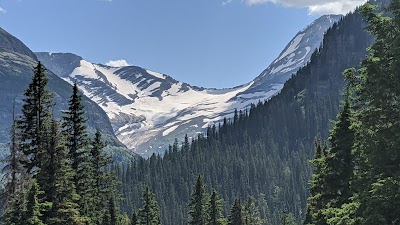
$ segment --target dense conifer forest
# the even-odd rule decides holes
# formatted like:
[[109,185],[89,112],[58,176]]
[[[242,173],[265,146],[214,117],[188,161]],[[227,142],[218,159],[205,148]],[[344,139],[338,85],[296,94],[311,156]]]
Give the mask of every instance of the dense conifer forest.
[[234,117],[209,127],[205,133],[194,138],[186,137],[183,141],[175,140],[163,156],[154,154],[148,159],[141,158],[117,163],[104,152],[106,145],[99,130],[92,136],[88,134],[82,98],[76,85],[72,86],[70,100],[61,120],[54,118],[54,96],[47,88],[46,68],[39,62],[34,68],[32,80],[24,93],[22,114],[13,113],[14,119],[11,125],[9,155],[5,160],[2,199],[3,207],[2,224],[11,225],[181,225],[231,225],[300,224],[311,225],[400,224],[400,156],[399,152],[400,114],[399,89],[400,47],[400,0],[392,0],[385,14],[379,14],[382,8],[368,4],[346,16],[326,32],[323,44],[313,55],[311,61],[287,82],[280,94],[265,102],[261,102],[243,111],[236,111]]

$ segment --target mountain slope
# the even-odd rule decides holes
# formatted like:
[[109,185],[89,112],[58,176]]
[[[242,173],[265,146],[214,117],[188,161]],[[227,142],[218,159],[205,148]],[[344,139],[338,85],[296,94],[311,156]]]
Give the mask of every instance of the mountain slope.
[[306,212],[306,202],[308,195],[308,183],[312,170],[308,160],[314,157],[314,142],[317,137],[325,141],[330,129],[330,123],[337,115],[344,85],[343,70],[350,67],[358,67],[360,62],[367,54],[366,49],[373,41],[373,37],[364,30],[366,26],[358,13],[348,15],[330,29],[324,37],[323,46],[320,50],[314,53],[309,63],[298,71],[296,75],[287,81],[280,93],[264,103],[260,103],[250,109],[248,115],[243,114],[216,129],[208,129],[206,136],[201,136],[189,146],[183,145],[181,149],[174,148],[166,153],[164,157],[152,156],[149,160],[141,159],[133,163],[121,177],[124,182],[124,196],[128,196],[123,203],[122,209],[129,213],[141,206],[134,199],[140,198],[142,188],[149,185],[158,198],[164,225],[187,225],[188,217],[187,207],[197,174],[203,175],[209,191],[216,189],[225,203],[225,212],[229,212],[229,208],[237,196],[243,200],[251,196],[255,196],[262,205],[262,213],[268,220],[267,224],[280,224],[284,212],[294,213],[296,220],[296,224],[300,224]]
[[[33,53],[23,43],[13,36],[0,28],[0,102],[3,102],[0,105],[0,143],[8,143],[8,134],[12,121],[13,102],[15,98],[15,108],[19,114],[22,104],[23,94],[25,90],[30,82],[33,75],[32,69],[37,63],[36,55],[32,55]],[[88,120],[88,126],[90,133],[94,133],[96,129],[101,130],[111,149],[119,151],[124,151],[125,147],[114,135],[113,130],[106,114],[99,106],[88,98],[84,96],[83,103],[88,113],[85,115]],[[61,117],[61,111],[67,109],[67,103],[72,92],[72,86],[50,71],[47,71],[47,76],[49,80],[48,87],[50,91],[54,93],[55,107],[54,111],[57,117]]]
[[225,117],[232,117],[235,109],[240,110],[246,109],[252,104],[269,99],[281,90],[285,81],[302,66],[308,62],[312,54],[321,44],[324,32],[335,22],[339,20],[340,16],[323,16],[298,34],[266,71],[255,80],[247,84],[234,88],[220,90],[195,87],[175,80],[169,76],[134,66],[115,68],[89,62],[78,56],[68,53],[36,53],[37,57],[49,68],[70,83],[77,82],[81,90],[107,112],[115,133],[121,141],[131,149],[145,156],[149,156],[153,153],[163,153],[175,138],[182,140],[186,133],[191,137],[195,137],[198,133],[202,132],[211,124],[218,123]]

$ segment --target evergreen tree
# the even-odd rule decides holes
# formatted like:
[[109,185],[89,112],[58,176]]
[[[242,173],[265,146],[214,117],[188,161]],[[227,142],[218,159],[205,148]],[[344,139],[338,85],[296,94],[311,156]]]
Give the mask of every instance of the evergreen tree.
[[328,201],[326,188],[325,183],[326,185],[326,178],[325,173],[326,163],[325,156],[326,150],[322,148],[320,141],[315,141],[315,147],[316,151],[315,155],[315,159],[310,162],[314,165],[315,169],[314,173],[310,182],[310,189],[311,195],[308,199],[307,211],[306,218],[304,224],[309,225],[313,224],[314,225],[325,225],[326,221],[323,214],[323,210],[326,205]]
[[131,224],[129,225],[137,225],[138,221],[138,213],[139,212],[135,211],[132,213],[131,220]]
[[228,225],[244,225],[242,213],[242,209],[241,204],[239,199],[237,198],[234,203],[233,205],[230,213]]
[[110,197],[116,194],[116,182],[114,177],[111,173],[107,171],[109,167],[112,162],[112,159],[104,154],[103,150],[106,145],[103,141],[101,135],[100,131],[97,131],[90,150],[90,156],[92,168],[92,172],[94,185],[93,196],[91,200],[93,202],[95,211],[93,218],[96,223],[100,223],[102,219],[104,211],[108,211],[107,208],[108,207],[107,203]]
[[117,211],[114,198],[113,197],[112,195],[109,199],[108,206],[108,210],[110,217],[110,225],[117,225]]
[[350,197],[354,194],[350,185],[354,171],[354,159],[352,153],[352,149],[354,141],[354,132],[351,128],[350,96],[349,89],[346,87],[345,100],[342,109],[338,115],[337,121],[334,125],[329,138],[330,148],[324,150],[318,142],[316,145],[316,159],[311,162],[316,167],[310,187],[311,193],[308,210],[304,224],[326,224],[329,218],[328,214],[332,214],[337,209],[342,207],[342,205],[351,202]]
[[256,200],[254,198],[250,197],[246,202],[246,203],[243,207],[243,219],[244,225],[263,225],[264,223],[264,222],[261,218],[260,214],[259,209],[256,204]]
[[52,196],[52,207],[50,212],[46,214],[48,223],[50,225],[61,225],[65,224],[78,225],[85,224],[86,219],[80,216],[79,209],[77,202],[79,200],[79,196],[76,192],[73,180],[75,173],[72,169],[69,163],[68,154],[64,139],[61,133],[57,122],[53,120],[52,127],[52,143],[51,145],[54,149],[54,154],[51,155],[51,168],[54,172],[50,171],[49,177],[55,176],[48,181],[53,183],[49,184]]
[[21,131],[21,147],[25,155],[29,157],[24,163],[25,168],[31,173],[33,169],[40,170],[43,160],[46,156],[46,139],[48,132],[48,125],[51,121],[52,117],[52,95],[46,88],[48,80],[45,74],[46,68],[39,62],[37,66],[34,67],[34,75],[32,81],[24,94],[25,98],[23,99],[24,103],[22,109],[23,117],[18,122],[18,126]]
[[17,123],[15,117],[15,107],[13,107],[13,123],[11,129],[10,135],[11,139],[10,144],[10,155],[6,157],[4,161],[5,165],[2,170],[5,186],[2,195],[2,200],[4,204],[4,209],[5,213],[4,217],[6,225],[10,225],[13,224],[17,225],[22,223],[21,219],[23,215],[25,204],[25,188],[28,183],[29,185],[29,178],[26,173],[21,163],[25,158],[23,154],[20,149],[18,128]]
[[355,131],[354,145],[353,150],[356,156],[356,195],[353,203],[358,204],[357,215],[362,224],[398,224],[400,220],[400,174],[400,156],[399,151],[400,139],[398,135],[400,131],[400,102],[398,101],[400,94],[398,87],[400,80],[398,73],[400,66],[400,52],[398,47],[400,43],[400,0],[392,0],[388,9],[388,13],[392,18],[385,17],[381,14],[376,13],[377,8],[367,4],[363,7],[363,14],[370,25],[368,29],[376,38],[375,43],[369,48],[370,54],[362,64],[363,68],[356,72],[355,68],[347,71],[346,76],[354,93],[355,99],[353,105],[354,114],[352,125]]
[[93,217],[96,212],[93,200],[95,197],[94,188],[93,172],[89,156],[89,140],[85,124],[87,120],[84,117],[84,107],[82,104],[82,98],[80,94],[76,82],[73,87],[73,91],[69,101],[69,106],[68,110],[64,112],[63,121],[63,132],[66,137],[66,145],[68,149],[68,157],[72,160],[71,165],[75,173],[73,178],[77,193],[81,196],[79,203],[81,213],[89,217]]
[[[79,171],[83,162],[85,151],[85,149],[89,142],[85,124],[87,120],[84,117],[84,107],[82,104],[82,97],[80,96],[78,88],[76,82],[73,87],[73,92],[70,98],[69,102],[69,106],[68,110],[64,112],[63,121],[63,130],[66,137],[66,146],[67,144],[69,158],[72,160],[72,170]],[[79,181],[79,176],[74,179]],[[76,185],[79,182],[75,182]]]
[[226,223],[226,221],[223,215],[223,213],[222,202],[217,193],[214,189],[211,195],[209,203],[208,216],[209,216],[207,221],[206,225],[225,225]]
[[41,192],[38,185],[36,181],[33,181],[32,185],[28,193],[27,198],[27,210],[23,217],[23,222],[24,220],[25,224],[32,225],[45,225],[41,219],[39,218],[42,216],[42,212],[44,211],[43,205],[39,203],[38,199],[38,195],[42,193]]
[[282,225],[296,225],[295,219],[292,213],[284,213],[284,214],[281,221],[282,221],[281,224]]
[[4,216],[4,221],[5,225],[21,225],[25,224],[24,217],[24,216],[26,209],[26,198],[25,194],[21,189],[17,189],[17,190],[11,198],[9,198],[5,209]]
[[152,193],[148,187],[146,187],[143,196],[143,207],[139,210],[138,214],[137,223],[135,224],[142,225],[160,225],[161,223],[160,219],[160,215],[158,207],[158,204],[153,193]]
[[350,119],[351,115],[350,108],[350,94],[347,89],[345,96],[345,100],[343,106],[343,108],[340,113],[329,138],[330,147],[327,152],[327,156],[325,158],[326,164],[325,173],[326,179],[326,184],[324,184],[327,188],[329,207],[339,208],[344,204],[349,202],[350,198],[353,194],[353,191],[350,185],[354,171],[354,161],[352,153],[352,149],[354,141],[354,132],[351,128],[351,123]]
[[22,185],[21,183],[26,179],[26,174],[23,167],[21,163],[25,158],[23,154],[22,154],[20,150],[19,137],[17,123],[15,119],[15,114],[13,111],[13,123],[11,129],[10,135],[11,139],[10,144],[10,153],[4,161],[5,165],[2,170],[3,175],[4,174],[3,178],[5,182],[5,187],[3,191],[3,200],[7,203],[8,199],[14,195],[18,187]]
[[193,191],[189,205],[189,211],[190,219],[189,224],[192,225],[205,225],[207,221],[208,215],[207,211],[208,207],[208,197],[205,189],[205,185],[203,181],[202,175],[198,175],[197,181],[193,188]]

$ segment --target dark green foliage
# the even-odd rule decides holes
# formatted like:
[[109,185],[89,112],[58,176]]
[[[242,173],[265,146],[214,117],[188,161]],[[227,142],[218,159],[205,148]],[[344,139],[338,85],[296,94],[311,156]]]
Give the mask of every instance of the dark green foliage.
[[[95,139],[91,146],[87,136],[83,114],[83,110],[76,86],[74,87],[69,110],[63,124],[63,130],[59,127],[59,122],[54,119],[51,110],[52,95],[46,89],[47,79],[44,73],[46,69],[39,63],[34,70],[35,74],[32,83],[26,92],[23,117],[18,121],[18,127],[13,126],[11,140],[10,157],[6,159],[9,164],[4,170],[7,176],[6,184],[8,197],[6,201],[5,216],[6,225],[40,224],[55,225],[62,225],[69,224],[73,225],[106,224],[115,225],[119,224],[123,225],[128,223],[129,219],[119,214],[116,204],[117,199],[117,183],[110,170],[111,158],[104,156],[103,149],[105,145],[101,138],[100,132],[96,133]],[[20,171],[19,161],[24,161],[24,169]],[[23,155],[18,152],[21,147]]]
[[93,217],[95,213],[95,204],[93,200],[95,196],[94,190],[95,182],[93,178],[93,172],[89,154],[89,140],[85,124],[87,120],[84,117],[84,107],[82,104],[82,98],[79,93],[78,86],[74,84],[71,97],[70,97],[68,110],[64,112],[63,122],[62,126],[64,134],[66,138],[66,146],[68,150],[68,156],[71,160],[71,166],[74,172],[75,171],[73,179],[77,194],[80,196],[79,203],[81,213],[88,217]]
[[310,162],[315,168],[315,170],[310,183],[310,189],[311,195],[308,199],[308,202],[306,218],[304,224],[308,224],[323,225],[327,223],[324,217],[323,212],[324,207],[328,204],[329,200],[327,195],[326,184],[327,183],[325,171],[326,167],[326,162],[325,157],[326,149],[322,147],[320,141],[315,141],[315,148],[316,150],[315,159]]
[[108,212],[110,216],[110,225],[116,225],[117,223],[117,211],[116,207],[115,200],[112,195],[109,199],[108,206]]
[[32,81],[24,94],[24,104],[22,109],[23,117],[18,122],[18,126],[21,131],[21,146],[24,154],[30,158],[23,163],[29,172],[33,171],[31,169],[40,170],[46,150],[46,138],[48,135],[48,124],[50,124],[52,117],[52,109],[53,105],[52,100],[52,95],[46,88],[48,80],[45,74],[46,69],[39,61],[38,65],[34,69],[34,75]]
[[214,189],[210,197],[210,200],[208,206],[209,206],[208,211],[208,219],[206,225],[224,225],[226,224],[226,220],[223,215],[223,207],[222,202],[218,194]]
[[[318,224],[315,215],[323,215],[325,224],[345,225],[362,224],[368,225],[379,224],[400,224],[400,175],[400,157],[398,153],[400,126],[399,118],[400,110],[400,104],[398,100],[400,95],[397,85],[400,81],[398,74],[400,64],[398,47],[400,43],[400,0],[392,0],[388,9],[389,18],[377,13],[378,7],[367,4],[362,7],[362,11],[369,24],[369,31],[376,36],[376,42],[369,48],[370,54],[362,63],[363,68],[359,70],[349,69],[344,73],[349,83],[350,94],[347,94],[347,98],[329,139],[331,146],[322,159],[325,166],[322,172],[316,169],[315,176],[324,176],[325,180],[319,184],[321,188],[309,199],[312,206],[312,200],[317,198],[322,199],[323,207],[313,209],[309,208],[310,216],[305,219],[312,224]],[[349,101],[350,95],[353,101]]]
[[195,186],[193,187],[193,191],[189,205],[189,213],[190,217],[189,224],[192,225],[204,225],[207,223],[208,213],[207,209],[209,208],[208,204],[209,199],[205,189],[205,185],[203,179],[201,175],[199,175],[196,182]]
[[146,187],[144,192],[143,195],[143,207],[139,210],[136,224],[139,225],[160,225],[161,223],[160,219],[160,215],[157,202],[154,195],[148,187]]
[[229,217],[228,225],[244,225],[243,217],[242,212],[242,207],[239,199],[235,199],[235,201],[232,207]]
[[328,207],[339,207],[344,204],[349,202],[353,192],[350,185],[353,178],[354,164],[354,158],[352,153],[352,149],[354,142],[354,132],[351,127],[351,123],[350,119],[351,115],[350,108],[350,98],[347,90],[343,107],[340,113],[329,138],[329,146],[327,154],[325,157],[326,165],[325,171],[327,191],[329,196],[329,203]]
[[400,92],[397,86],[400,82],[398,74],[400,63],[399,57],[400,33],[400,0],[392,0],[388,10],[392,18],[385,17],[375,12],[376,7],[369,5],[363,6],[363,14],[370,24],[369,31],[376,36],[376,41],[370,48],[370,54],[362,64],[363,68],[356,73],[354,69],[347,72],[347,78],[354,93],[354,100],[353,107],[354,113],[352,125],[355,131],[355,140],[353,151],[356,156],[356,180],[354,184],[356,195],[353,203],[359,205],[358,216],[362,218],[362,224],[400,224],[400,156],[399,152],[400,138],[400,104],[399,100]]
[[252,197],[248,198],[248,199],[243,207],[242,213],[243,219],[243,224],[246,225],[263,225],[264,223],[260,215],[259,208],[256,203],[257,203],[255,199],[255,198]]
[[281,221],[281,225],[296,225],[295,218],[292,213],[284,213],[282,218]]
[[110,208],[110,202],[115,204],[116,188],[117,184],[114,176],[109,170],[109,166],[111,165],[112,161],[111,157],[105,155],[104,151],[105,143],[102,139],[101,133],[98,130],[96,133],[90,149],[90,164],[92,169],[91,173],[93,177],[93,196],[90,198],[94,205],[94,223],[100,223],[103,215],[110,214],[106,216],[111,216],[110,209],[115,210],[114,214],[116,211],[116,206]]
[[[63,131],[66,137],[66,145],[68,149],[69,158],[73,159],[72,160],[72,168],[76,171],[80,170],[80,166],[84,160],[85,148],[88,143],[88,137],[85,124],[87,120],[84,117],[83,105],[81,104],[82,98],[79,94],[79,91],[76,82],[73,87],[73,92],[70,99],[69,104],[69,110],[64,112],[63,123]],[[79,176],[74,179],[79,180]],[[77,184],[77,181],[74,182]]]
[[69,165],[68,151],[65,145],[65,142],[56,121],[53,121],[52,128],[52,145],[54,149],[54,154],[51,155],[51,163],[53,172],[49,170],[47,171],[51,173],[47,176],[52,178],[48,180],[50,188],[52,207],[49,213],[46,214],[48,223],[50,225],[60,225],[65,224],[78,225],[85,224],[85,219],[80,216],[78,201],[80,197],[76,192],[73,180],[75,173],[70,164]]
[[135,210],[132,214],[130,221],[131,222],[130,225],[136,225],[138,222],[138,212],[136,211]]
[[27,209],[23,216],[21,221],[25,221],[25,224],[32,225],[45,225],[41,219],[39,218],[43,215],[42,213],[45,209],[44,210],[43,204],[39,203],[38,196],[40,194],[42,194],[36,181],[33,181],[33,182],[29,191],[27,195]]

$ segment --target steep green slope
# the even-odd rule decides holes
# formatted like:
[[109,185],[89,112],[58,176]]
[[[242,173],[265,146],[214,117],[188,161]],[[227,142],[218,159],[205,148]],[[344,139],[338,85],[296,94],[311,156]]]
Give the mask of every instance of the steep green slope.
[[219,128],[210,128],[205,138],[201,136],[189,146],[184,144],[178,151],[177,143],[163,158],[154,155],[148,160],[140,159],[121,171],[121,178],[124,184],[123,191],[125,198],[122,208],[129,213],[138,207],[141,191],[145,185],[150,185],[157,197],[160,204],[164,224],[187,224],[187,205],[193,182],[198,174],[202,174],[208,187],[216,189],[225,201],[225,210],[236,196],[246,198],[250,195],[260,199],[264,194],[268,207],[263,208],[264,214],[272,224],[278,224],[282,213],[286,211],[293,212],[299,223],[305,213],[306,199],[308,195],[308,182],[312,169],[307,161],[314,156],[313,142],[317,136],[324,140],[329,132],[330,120],[335,118],[338,111],[344,82],[342,75],[343,70],[349,67],[357,67],[366,54],[366,49],[374,39],[364,30],[365,26],[360,15],[356,13],[347,16],[326,33],[322,48],[314,54],[310,63],[298,72],[298,74],[288,81],[281,93],[267,102],[251,108],[248,113],[241,113],[233,119],[228,121]]

